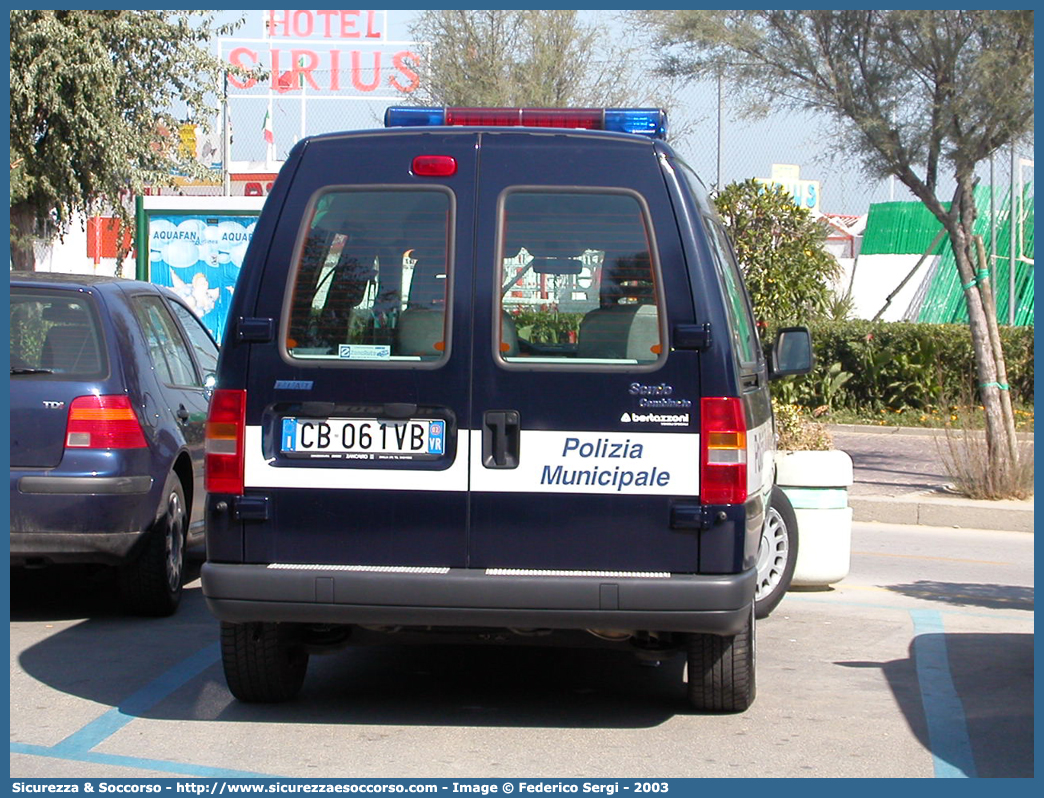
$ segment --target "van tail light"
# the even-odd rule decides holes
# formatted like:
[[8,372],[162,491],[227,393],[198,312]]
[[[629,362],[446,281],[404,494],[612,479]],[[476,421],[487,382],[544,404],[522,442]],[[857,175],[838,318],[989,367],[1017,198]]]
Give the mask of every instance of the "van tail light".
[[701,401],[701,468],[700,483],[701,503],[706,504],[741,504],[747,500],[747,466],[746,427],[743,405],[739,398],[729,397],[704,397]]
[[242,494],[244,490],[244,469],[245,459],[244,444],[246,391],[219,389],[214,391],[210,404],[205,436],[205,489],[211,493]]
[[122,449],[143,448],[147,446],[140,423],[129,398],[125,395],[89,395],[75,398],[70,405],[64,447],[71,449]]

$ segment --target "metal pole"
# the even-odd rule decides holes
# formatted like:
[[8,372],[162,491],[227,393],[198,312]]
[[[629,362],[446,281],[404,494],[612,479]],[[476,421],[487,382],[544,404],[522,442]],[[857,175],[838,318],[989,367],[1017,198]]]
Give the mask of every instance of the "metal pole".
[[722,140],[723,118],[723,94],[722,87],[723,79],[720,69],[717,76],[717,143],[716,156],[717,160],[716,189],[720,192],[722,188]]
[[224,80],[224,88],[222,106],[222,190],[223,196],[230,196],[230,167],[231,145],[231,135],[229,111],[228,84],[228,76],[226,72]]
[[1011,147],[1011,185],[1009,215],[1010,237],[1009,268],[1009,294],[1008,321],[1009,325],[1014,326],[1015,320],[1015,279],[1016,257],[1016,219],[1017,215],[1016,204],[1016,173],[1017,165],[1015,143]]
[[989,263],[991,267],[996,263],[997,251],[997,228],[995,202],[995,163],[994,154],[991,153],[989,165],[990,169],[990,228],[991,232],[990,239],[990,252]]

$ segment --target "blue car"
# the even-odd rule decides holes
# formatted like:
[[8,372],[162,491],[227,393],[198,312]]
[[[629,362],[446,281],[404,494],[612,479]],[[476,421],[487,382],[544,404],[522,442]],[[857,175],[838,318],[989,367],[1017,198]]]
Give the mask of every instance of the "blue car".
[[181,598],[186,547],[202,542],[204,429],[219,349],[194,312],[169,290],[146,282],[105,277],[35,273],[10,274],[10,547],[12,567],[40,567],[56,564],[99,564],[117,567],[120,599],[130,613],[158,616],[173,614]]

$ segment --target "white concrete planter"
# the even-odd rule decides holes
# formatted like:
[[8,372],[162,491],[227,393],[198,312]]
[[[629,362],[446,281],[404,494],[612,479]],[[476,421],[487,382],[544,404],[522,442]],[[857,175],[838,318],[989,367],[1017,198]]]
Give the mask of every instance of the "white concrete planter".
[[798,556],[791,584],[795,586],[824,586],[840,581],[849,573],[850,563],[852,511],[848,504],[848,487],[853,483],[853,468],[850,456],[842,450],[823,451],[780,451],[776,453],[776,480],[794,508],[798,524]]

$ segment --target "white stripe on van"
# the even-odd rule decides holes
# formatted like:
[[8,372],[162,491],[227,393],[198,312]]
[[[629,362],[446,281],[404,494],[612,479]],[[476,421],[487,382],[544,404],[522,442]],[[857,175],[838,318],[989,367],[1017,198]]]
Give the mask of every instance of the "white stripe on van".
[[767,496],[772,488],[774,476],[774,464],[775,442],[772,418],[758,426],[748,431],[746,435],[747,447],[747,480],[748,494],[753,495],[759,492]]
[[283,461],[284,465],[275,466],[265,458],[262,443],[262,428],[258,426],[247,426],[245,432],[245,462],[244,483],[246,488],[305,488],[326,489],[467,492],[468,487],[467,460],[468,436],[462,435],[459,442],[457,455],[453,464],[446,470],[430,470],[410,469],[408,465],[402,468],[375,469],[348,467],[301,467],[285,464],[293,461]]
[[699,487],[699,434],[686,432],[590,432],[523,430],[521,434],[518,468],[494,469],[483,467],[482,431],[471,431],[472,490],[480,492],[512,492],[592,494],[697,496]]
[[470,446],[470,487],[475,492],[698,496],[699,484],[699,434],[686,432],[597,432],[525,430],[521,433],[519,466],[515,468],[487,468],[483,463],[481,430],[460,430],[457,455],[450,468],[439,471],[410,468],[408,462],[397,468],[377,469],[353,467],[305,467],[283,464],[277,467],[263,455],[261,426],[247,426],[245,436],[245,486],[249,488],[304,488],[327,489],[466,492],[469,484],[468,464]]

